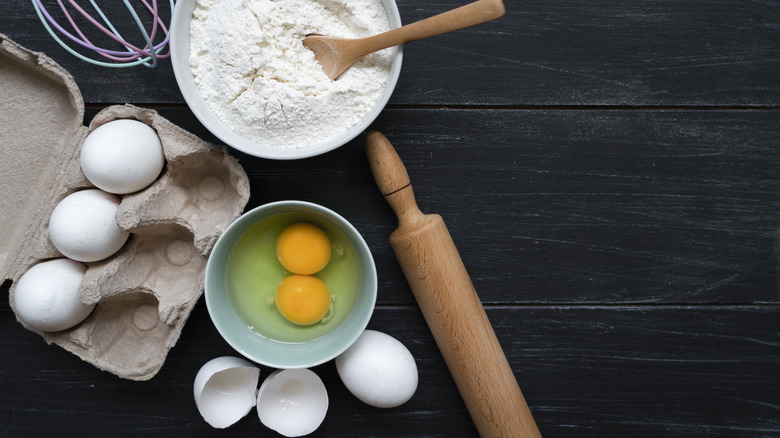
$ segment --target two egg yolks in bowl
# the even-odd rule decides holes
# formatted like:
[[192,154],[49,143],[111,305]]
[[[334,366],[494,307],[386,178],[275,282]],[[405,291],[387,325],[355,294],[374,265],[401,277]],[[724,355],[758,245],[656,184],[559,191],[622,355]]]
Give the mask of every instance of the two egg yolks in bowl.
[[294,274],[284,279],[277,288],[275,295],[275,301],[277,308],[282,315],[291,322],[302,325],[311,325],[324,319],[331,307],[331,295],[325,283],[312,275],[324,269],[330,260],[332,249],[330,241],[324,231],[311,224],[302,222],[291,225],[284,229],[278,238],[276,247],[277,257],[279,261],[285,269]]
[[241,319],[255,331],[272,340],[283,342],[304,342],[318,338],[335,329],[346,318],[357,299],[361,281],[357,255],[347,239],[339,230],[326,224],[319,226],[304,221],[292,214],[279,214],[268,218],[254,225],[236,242],[226,266],[227,290],[233,306]]

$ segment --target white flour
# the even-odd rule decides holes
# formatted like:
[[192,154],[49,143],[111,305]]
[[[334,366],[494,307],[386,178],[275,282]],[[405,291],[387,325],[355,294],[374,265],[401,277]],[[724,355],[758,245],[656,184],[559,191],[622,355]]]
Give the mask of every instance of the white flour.
[[386,12],[379,0],[198,0],[190,29],[190,63],[195,80],[204,98],[220,120],[238,134],[255,142],[278,148],[303,148],[336,135],[352,127],[368,113],[379,98],[387,79],[393,51],[389,49],[364,57],[335,82],[323,73],[312,52],[301,44],[305,35],[313,33],[342,37],[364,37],[385,31],[390,28]]

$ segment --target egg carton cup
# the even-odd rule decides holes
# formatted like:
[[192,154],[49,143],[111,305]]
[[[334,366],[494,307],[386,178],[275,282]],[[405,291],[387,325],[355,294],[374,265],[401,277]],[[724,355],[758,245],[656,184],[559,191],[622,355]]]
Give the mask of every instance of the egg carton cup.
[[42,337],[47,343],[59,346],[101,369],[130,380],[149,380],[160,370],[170,349],[175,344],[192,309],[203,292],[207,257],[219,236],[243,210],[249,198],[249,180],[240,164],[222,148],[206,142],[166,120],[155,111],[128,105],[110,106],[95,116],[88,126],[84,126],[84,101],[72,76],[44,54],[29,51],[0,33],[0,78],[5,96],[0,102],[0,142],[3,158],[0,162],[0,262],[4,282],[12,279],[9,300],[13,310],[14,285],[28,269],[39,262],[64,256],[52,245],[48,231],[49,217],[58,202],[73,192],[94,187],[81,172],[79,158],[82,143],[89,133],[103,124],[116,119],[136,119],[152,127],[161,139],[166,163],[161,175],[148,188],[123,196],[116,215],[118,225],[131,233],[127,243],[115,254],[105,260],[89,263],[81,288],[81,300],[88,304],[97,303],[89,317],[73,328],[58,332],[43,332],[24,326]]

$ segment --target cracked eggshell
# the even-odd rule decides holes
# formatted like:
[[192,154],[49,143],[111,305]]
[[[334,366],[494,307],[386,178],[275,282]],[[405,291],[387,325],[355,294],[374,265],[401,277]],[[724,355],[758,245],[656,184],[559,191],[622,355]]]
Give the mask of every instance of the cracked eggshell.
[[329,402],[327,391],[322,381],[317,374],[308,369],[287,369],[274,372],[265,380],[258,391],[257,406],[258,415],[262,423],[267,427],[287,437],[297,437],[306,435],[315,431],[324,420],[328,408]]
[[89,134],[82,145],[80,155],[80,166],[87,179],[97,187],[107,192],[117,194],[128,194],[145,188],[155,181],[163,169],[165,162],[161,141],[155,130],[145,123],[131,119],[117,119],[101,125]]
[[88,189],[75,192],[62,199],[53,210],[49,223],[49,233],[52,243],[62,254],[71,259],[83,262],[93,262],[107,258],[117,252],[122,247],[129,237],[129,232],[118,227],[116,219],[116,213],[121,200],[117,196],[98,189]]
[[222,429],[232,425],[245,416],[255,406],[260,370],[250,362],[240,358],[228,356],[223,356],[211,360],[202,366],[196,376],[194,384],[194,396],[196,405],[203,419],[213,427]]
[[65,330],[75,326],[83,321],[92,311],[95,306],[82,303],[79,297],[80,285],[83,279],[87,268],[84,264],[65,258],[61,258],[42,262],[33,266],[18,280],[11,304],[21,322],[37,330],[52,332]]
[[415,393],[418,382],[418,372],[414,358],[406,347],[399,341],[387,334],[373,330],[365,330],[354,344],[335,359],[338,374],[349,391],[363,402],[375,407],[390,408],[398,406],[408,401]]

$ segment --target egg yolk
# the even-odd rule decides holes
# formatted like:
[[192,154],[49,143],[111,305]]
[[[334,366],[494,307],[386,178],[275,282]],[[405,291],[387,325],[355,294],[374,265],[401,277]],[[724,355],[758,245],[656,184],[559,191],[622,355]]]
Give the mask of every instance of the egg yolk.
[[277,288],[275,295],[275,302],[278,310],[287,320],[300,325],[311,325],[323,319],[329,311],[331,303],[331,295],[325,283],[316,277],[305,275],[291,275],[284,279]]
[[284,268],[290,272],[297,274],[309,275],[320,271],[329,263],[331,255],[331,243],[325,232],[317,226],[307,223],[297,223],[284,228],[277,241],[276,250],[278,259]]

